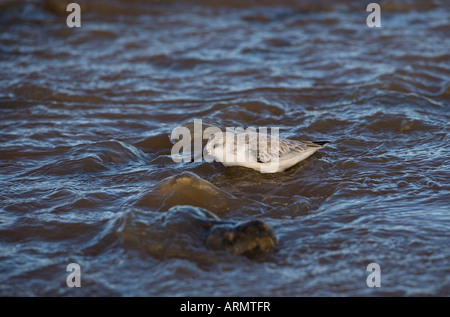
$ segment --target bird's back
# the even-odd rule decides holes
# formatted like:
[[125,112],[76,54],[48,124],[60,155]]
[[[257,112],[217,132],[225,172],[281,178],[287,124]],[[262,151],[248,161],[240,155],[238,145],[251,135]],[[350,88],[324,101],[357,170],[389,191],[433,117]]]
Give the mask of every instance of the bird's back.
[[[307,158],[319,149],[323,148],[329,141],[310,142],[312,141],[301,141],[286,139],[282,139],[271,135],[256,133],[236,133],[233,138],[234,140],[234,147],[228,148],[227,152],[233,157],[233,160],[228,160],[222,163],[227,166],[242,166],[252,168],[261,171],[266,167],[272,172],[281,172]],[[269,164],[272,167],[268,168]]]

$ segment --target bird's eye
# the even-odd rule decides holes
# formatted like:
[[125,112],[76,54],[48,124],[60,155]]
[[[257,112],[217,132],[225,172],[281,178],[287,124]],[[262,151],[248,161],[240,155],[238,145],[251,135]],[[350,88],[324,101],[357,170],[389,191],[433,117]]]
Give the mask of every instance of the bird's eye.
[[216,142],[213,146],[213,148],[216,148],[218,145]]

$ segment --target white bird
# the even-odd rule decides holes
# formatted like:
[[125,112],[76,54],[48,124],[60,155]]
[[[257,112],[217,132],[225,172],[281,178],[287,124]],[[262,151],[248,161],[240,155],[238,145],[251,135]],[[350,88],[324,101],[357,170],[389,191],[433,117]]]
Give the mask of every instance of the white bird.
[[211,135],[205,147],[204,152],[206,161],[211,161],[215,160],[222,163],[225,166],[241,166],[254,169],[263,173],[269,173],[282,172],[308,157],[326,145],[330,141],[321,141],[317,142],[282,139],[272,135],[268,135],[264,133],[250,132],[218,132]]

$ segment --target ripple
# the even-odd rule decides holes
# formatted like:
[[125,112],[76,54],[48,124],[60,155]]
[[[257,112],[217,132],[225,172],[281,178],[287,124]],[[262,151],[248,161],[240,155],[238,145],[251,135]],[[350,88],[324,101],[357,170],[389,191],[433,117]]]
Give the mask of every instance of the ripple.
[[68,150],[65,156],[68,158],[47,164],[24,174],[24,175],[64,175],[80,173],[96,173],[109,170],[119,164],[129,164],[132,162],[145,162],[145,154],[131,145],[118,141],[100,141],[85,145],[78,145]]

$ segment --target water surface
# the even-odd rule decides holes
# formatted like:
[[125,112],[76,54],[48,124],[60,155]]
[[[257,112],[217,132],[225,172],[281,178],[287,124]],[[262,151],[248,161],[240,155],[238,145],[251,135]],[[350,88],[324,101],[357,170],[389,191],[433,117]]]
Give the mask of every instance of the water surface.
[[[243,1],[82,1],[82,28],[67,28],[65,6],[55,1],[0,1],[0,294],[6,296],[346,296],[396,295],[405,296],[450,296],[450,173],[449,156],[450,46],[449,1],[421,1],[381,2],[383,27],[371,29],[366,26],[366,3],[359,1]],[[331,140],[332,144],[285,172],[267,175],[243,168],[227,168],[218,163],[173,163],[169,134],[175,126],[191,124],[196,117],[206,125],[221,127],[280,127],[280,136],[300,140]],[[273,252],[253,258],[208,249],[191,222],[182,218],[171,224],[163,214],[173,206],[191,205],[209,209],[224,219],[239,220],[261,219],[272,226],[280,241]],[[204,187],[221,189],[208,196],[197,186],[163,187],[182,172],[191,172]],[[67,265],[73,261],[81,265],[82,288],[66,287]],[[374,262],[381,266],[381,288],[366,287],[367,265]]]

